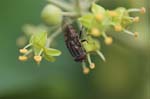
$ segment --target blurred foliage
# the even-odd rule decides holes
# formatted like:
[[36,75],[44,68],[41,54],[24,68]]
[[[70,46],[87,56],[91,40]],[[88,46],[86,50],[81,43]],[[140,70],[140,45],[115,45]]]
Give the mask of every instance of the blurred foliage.
[[[32,23],[39,24],[41,21],[39,16],[42,9],[45,4],[45,0],[27,0],[1,0],[0,3],[0,46],[1,44],[0,51],[1,58],[0,65],[0,99],[42,99],[63,99],[61,98],[70,99],[109,99],[150,99],[149,89],[150,90],[149,68],[150,64],[149,62],[150,56],[150,35],[148,30],[148,26],[150,26],[149,0],[100,0],[99,4],[108,9],[113,9],[119,6],[123,6],[128,8],[133,7],[138,7],[145,6],[147,9],[147,13],[144,17],[142,14],[140,24],[136,24],[133,29],[141,32],[138,40],[133,40],[129,37],[118,33],[113,44],[111,46],[107,46],[102,49],[106,57],[107,62],[101,62],[98,57],[93,57],[98,66],[96,68],[91,74],[87,76],[83,75],[80,69],[80,64],[73,61],[65,46],[63,36],[57,38],[59,42],[55,44],[58,49],[62,49],[63,54],[59,57],[57,63],[48,63],[44,61],[42,62],[42,66],[37,67],[35,63],[29,60],[27,63],[22,63],[17,60],[18,52],[17,47],[15,44],[18,37],[22,34],[21,25],[28,23]],[[121,36],[121,39],[118,39],[118,36]]]

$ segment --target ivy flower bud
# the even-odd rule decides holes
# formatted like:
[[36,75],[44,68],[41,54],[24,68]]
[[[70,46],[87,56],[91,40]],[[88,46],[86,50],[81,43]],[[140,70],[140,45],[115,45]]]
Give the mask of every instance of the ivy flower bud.
[[27,53],[29,51],[26,49],[20,49],[19,52],[23,54]]
[[27,59],[27,56],[20,56],[17,58],[21,61],[27,61],[28,57]]
[[62,17],[62,13],[61,9],[54,5],[50,4],[49,4],[47,5],[46,5],[41,14],[41,16],[44,22],[49,25],[57,25],[61,23],[62,19],[63,15]]
[[105,44],[107,45],[111,45],[113,41],[112,37],[106,37],[105,40]]
[[119,32],[123,30],[121,29],[123,29],[121,25],[116,25],[114,26],[115,30],[115,31]]
[[95,37],[99,37],[101,34],[101,33],[98,28],[92,28],[91,33],[91,35]]
[[113,11],[109,11],[109,15],[112,17],[114,17],[118,16],[117,12]]
[[42,57],[40,56],[34,56],[34,59],[37,64],[38,64],[42,61]]
[[99,13],[98,14],[97,13],[95,17],[97,21],[102,21],[104,17],[103,14]]
[[133,22],[139,22],[139,17],[135,17],[134,19],[133,17]]
[[143,6],[140,10],[140,13],[143,14],[147,11],[146,10]]

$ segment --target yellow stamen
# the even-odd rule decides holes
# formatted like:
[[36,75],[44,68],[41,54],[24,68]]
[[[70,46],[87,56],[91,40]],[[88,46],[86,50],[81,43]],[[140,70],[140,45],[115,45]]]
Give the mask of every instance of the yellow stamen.
[[20,56],[17,58],[21,61],[27,61],[28,57],[27,59],[27,56]]
[[105,44],[107,45],[111,45],[113,41],[112,37],[106,37],[105,40]]
[[133,22],[139,22],[139,17],[135,17],[134,19],[133,17]]
[[83,72],[84,74],[88,74],[90,71],[90,69],[86,67],[86,64],[83,60],[82,64]]
[[84,74],[88,74],[90,71],[90,69],[86,67],[84,69],[83,67],[83,72]]
[[115,27],[115,31],[119,32],[123,30],[122,26],[120,25],[115,25],[114,29]]
[[138,32],[135,32],[134,35],[135,38],[139,37],[138,36]]
[[112,17],[114,17],[118,16],[117,12],[113,11],[109,11],[109,15]]
[[34,59],[37,63],[38,64],[42,61],[42,57],[40,56],[34,56]]
[[87,54],[87,59],[90,65],[90,68],[93,69],[95,68],[95,65],[91,60],[90,54]]
[[92,28],[91,33],[94,37],[98,37],[102,34],[101,33],[98,28]]
[[95,17],[97,21],[102,21],[104,17],[103,14],[99,13],[95,16]]
[[27,53],[29,51],[26,49],[20,49],[19,52],[23,54]]
[[140,10],[141,15],[142,14],[146,13],[146,10],[143,6]]
[[90,66],[91,69],[94,69],[95,68],[95,64],[93,63],[91,63]]

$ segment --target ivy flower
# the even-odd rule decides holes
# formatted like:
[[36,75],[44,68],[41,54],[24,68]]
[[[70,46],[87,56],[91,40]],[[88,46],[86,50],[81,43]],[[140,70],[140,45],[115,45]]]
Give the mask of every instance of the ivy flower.
[[[106,60],[104,56],[100,50],[100,42],[99,41],[95,39],[90,36],[89,35],[86,39],[86,41],[82,43],[83,46],[87,54],[87,61],[88,63],[90,68],[93,69],[95,68],[95,64],[96,63],[92,62],[90,55],[93,53],[96,53],[99,57],[100,55],[100,57],[103,61],[107,61]],[[83,73],[87,74],[87,70],[89,73],[89,71],[86,66],[86,64],[87,63],[83,62],[82,61]]]
[[55,60],[54,56],[59,56],[61,53],[59,50],[51,48],[49,48],[46,46],[47,40],[47,33],[45,32],[41,32],[43,33],[37,33],[33,35],[30,39],[30,43],[22,49],[19,50],[21,54],[22,52],[23,56],[19,56],[19,60],[21,61],[25,61],[28,59],[29,53],[30,55],[33,51],[34,55],[34,59],[37,64],[39,64],[42,60],[43,58],[50,62],[54,62]]

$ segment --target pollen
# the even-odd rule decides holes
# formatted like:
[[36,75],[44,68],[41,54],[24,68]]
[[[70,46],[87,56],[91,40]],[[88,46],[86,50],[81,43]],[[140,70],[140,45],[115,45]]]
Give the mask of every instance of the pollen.
[[141,15],[142,14],[146,13],[146,10],[143,6],[140,10]]
[[97,21],[102,21],[104,17],[103,14],[99,13],[95,16],[95,17]]
[[29,51],[26,49],[20,49],[19,52],[23,54],[27,53]]
[[90,66],[91,69],[94,69],[95,68],[95,64],[93,63],[91,63]]
[[94,37],[98,37],[102,34],[101,33],[98,28],[92,28],[91,33]]
[[27,61],[28,57],[27,59],[27,56],[20,56],[17,58],[21,61]]
[[133,17],[133,22],[139,22],[139,17],[135,17],[134,19]]
[[37,63],[38,64],[42,61],[42,57],[40,56],[34,56],[35,63],[36,61]]
[[89,74],[90,70],[90,69],[86,67],[84,68],[83,69],[83,73],[85,74]]
[[123,30],[121,29],[123,29],[121,25],[118,25],[114,26],[116,32],[119,32]]
[[111,45],[113,41],[112,37],[106,37],[105,40],[105,44],[107,45]]
[[114,17],[118,16],[117,12],[113,11],[109,11],[109,15],[112,17]]

